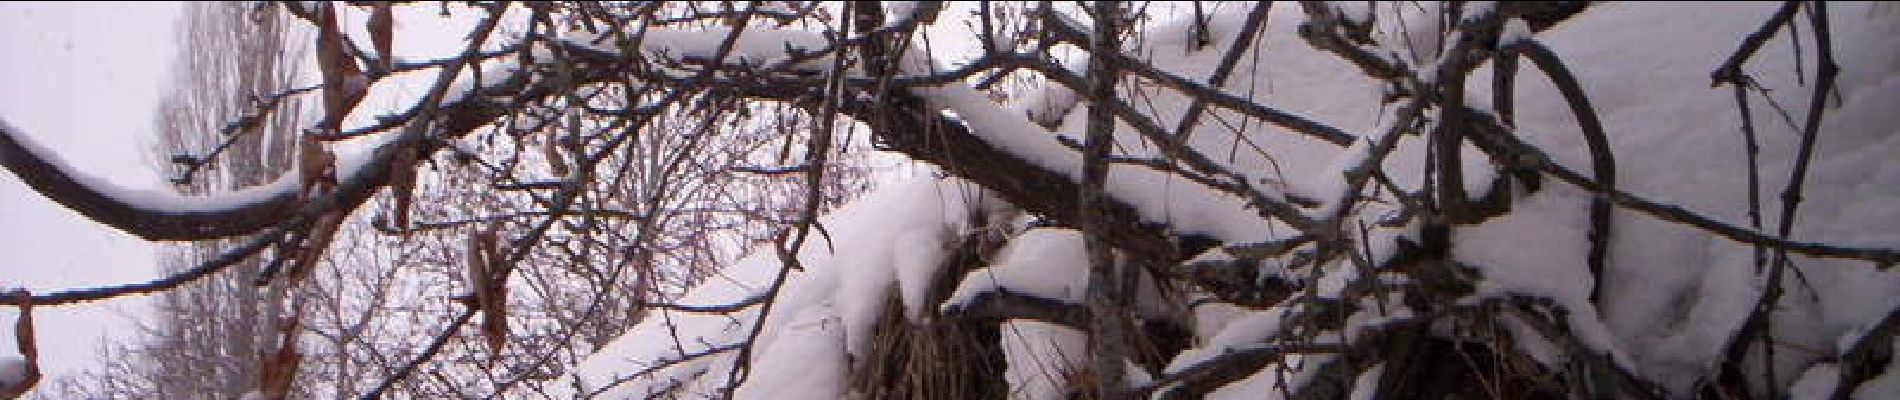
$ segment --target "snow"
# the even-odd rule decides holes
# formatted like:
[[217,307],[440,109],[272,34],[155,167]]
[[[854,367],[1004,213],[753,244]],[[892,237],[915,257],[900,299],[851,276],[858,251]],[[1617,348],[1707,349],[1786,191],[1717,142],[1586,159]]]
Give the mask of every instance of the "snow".
[[[768,69],[783,68],[814,71],[828,68],[832,63],[829,56],[813,57],[795,62],[790,52],[815,52],[826,48],[827,41],[820,33],[811,31],[781,30],[769,30],[747,27],[734,42],[725,63],[761,66]],[[711,59],[722,42],[731,35],[732,28],[727,27],[710,27],[702,29],[687,30],[679,29],[649,29],[642,38],[641,46],[650,53],[673,58],[688,58]]]
[[1004,376],[1008,383],[1010,398],[1029,400],[1054,399],[1066,399],[1070,389],[1071,375],[1084,369],[1087,362],[1087,339],[1084,333],[1068,327],[1030,320],[1010,320],[1001,325],[1001,345],[1007,364]]
[[[1262,222],[1256,219],[1235,219],[1237,215],[1254,215],[1244,200],[1146,168],[1119,165],[1111,168],[1106,190],[1115,199],[1135,206],[1146,220],[1164,223],[1183,233],[1201,233],[1238,241],[1255,241],[1273,238],[1271,232],[1278,222]],[[970,126],[972,133],[987,142],[1049,171],[1079,178],[1082,162],[1078,153],[1057,141],[1056,136],[1019,113],[990,102],[987,97],[966,86],[952,84],[951,86],[917,89],[918,94],[933,105],[946,108]],[[1061,131],[1077,132],[1072,118]],[[1133,129],[1121,128],[1118,134],[1125,134]]]
[[1858,400],[1871,400],[1900,398],[1900,373],[1896,373],[1895,365],[1890,363],[1887,369],[1863,383],[1852,393],[1852,398]]
[[[81,186],[94,191],[107,198],[141,212],[167,214],[212,214],[240,209],[297,195],[304,189],[299,175],[295,173],[283,173],[270,182],[236,190],[197,195],[184,195],[174,191],[127,187],[115,184],[86,171],[69,165],[58,154],[43,147],[32,139],[0,121],[0,132],[55,168]],[[394,136],[384,135],[326,145],[336,154],[335,173],[339,179],[349,179],[363,173],[364,167],[370,164],[373,150],[393,140]]]
[[1087,259],[1081,232],[1069,229],[1032,229],[1015,238],[1002,250],[992,265],[967,274],[942,306],[948,310],[967,306],[983,294],[1002,291],[1073,304],[1084,303],[1086,280],[1076,278],[1088,275]]
[[242,208],[299,192],[301,188],[296,174],[285,174],[270,183],[232,191],[205,195],[187,196],[170,191],[135,188],[120,186],[86,171],[67,164],[60,155],[44,147],[4,121],[0,121],[0,135],[6,135],[38,158],[48,163],[79,185],[92,190],[112,200],[143,212],[173,214],[214,213]]
[[[519,72],[519,66],[513,59],[505,58],[479,63],[472,68],[459,71],[447,90],[442,97],[441,104],[449,104],[459,102],[471,95],[484,89],[501,85]],[[474,67],[481,70],[479,74],[473,72]],[[548,57],[548,56],[537,53],[537,57]],[[479,82],[475,81],[477,77],[481,78]]]
[[[748,27],[739,33],[722,63],[729,65],[744,65],[767,71],[786,71],[811,73],[829,71],[833,64],[830,54],[807,55],[826,50],[831,42],[823,33],[816,31],[782,28]],[[653,27],[646,30],[640,40],[641,51],[660,59],[681,60],[688,59],[709,60],[718,55],[717,50],[732,33],[732,27],[717,27],[677,28]],[[904,54],[897,66],[899,71],[907,74],[924,73],[932,70],[932,59],[920,49],[912,48]],[[612,41],[597,37],[586,40],[569,40],[571,44],[586,45],[605,52],[619,52],[610,45]],[[855,75],[862,75],[862,66],[854,65],[849,72]]]
[[918,9],[919,4],[915,1],[889,1],[887,2],[882,2],[885,14],[886,27],[894,26],[913,18]]
[[1377,396],[1377,390],[1385,369],[1386,364],[1380,363],[1362,373],[1354,379],[1351,391],[1348,396],[1348,400],[1375,400]]
[[1374,12],[1374,6],[1369,2],[1339,1],[1331,3],[1338,15],[1348,22],[1355,25],[1362,25],[1370,22]]
[[1229,351],[1251,346],[1280,332],[1281,322],[1291,310],[1281,307],[1275,307],[1265,310],[1245,311],[1228,323],[1202,345],[1191,348],[1176,356],[1162,372],[1168,374],[1178,373]]
[[[1064,118],[1076,105],[1080,99],[1077,92],[1064,86],[1059,85],[1023,95],[1023,100],[1019,102],[1015,108],[1022,110],[1025,116],[1038,125],[1046,127],[1053,127],[1060,126]],[[1003,47],[1008,45],[999,43],[998,47]],[[1078,68],[1069,67],[1072,71]]]
[[777,13],[792,14],[797,13],[802,5],[803,1],[766,1],[757,5],[755,11],[766,13]]
[[[1526,295],[1551,299],[1568,311],[1568,324],[1586,345],[1680,393],[1705,376],[1759,293],[1759,279],[1753,275],[1751,248],[1670,223],[1616,211],[1604,302],[1593,305],[1588,300],[1593,280],[1585,263],[1588,192],[1547,181],[1542,191],[1516,200],[1512,214],[1454,230],[1454,257],[1480,269],[1479,297]],[[1612,3],[1594,7],[1585,14],[1540,36],[1585,83],[1620,160],[1619,187],[1743,226],[1744,174],[1732,96],[1707,86],[1707,74],[1774,6],[1758,5],[1712,13],[1693,4]],[[1900,246],[1899,214],[1887,199],[1900,198],[1900,165],[1889,160],[1900,144],[1892,132],[1900,117],[1876,111],[1900,101],[1899,36],[1890,21],[1897,15],[1858,4],[1834,7],[1836,54],[1855,54],[1867,68],[1848,68],[1840,79],[1845,101],[1828,115],[1795,237],[1824,242],[1884,247]],[[1824,355],[1801,352],[1799,348],[1830,348],[1840,333],[1865,325],[1899,304],[1900,280],[1857,263],[1799,258],[1796,264],[1816,287],[1813,291],[1790,282],[1789,309],[1776,315],[1777,339],[1792,342],[1779,349],[1781,376],[1794,376],[1794,369]],[[1519,73],[1516,123],[1524,137],[1573,170],[1588,171],[1587,151],[1563,100],[1538,72],[1529,67]],[[1390,121],[1390,117],[1369,119],[1341,103],[1309,106],[1325,98],[1363,100],[1354,84],[1306,91],[1327,96],[1284,96],[1286,81],[1276,81],[1266,98],[1277,105],[1306,111],[1316,119],[1350,128]],[[1310,194],[1347,193],[1335,171],[1365,160],[1364,143],[1342,150],[1304,149],[1333,158],[1322,162],[1279,160],[1287,176],[1314,177],[1292,180],[1295,193]],[[1785,181],[1795,135],[1766,116],[1770,111],[1756,98],[1756,124],[1763,139],[1763,197],[1770,200]],[[1798,116],[1808,88],[1794,85],[1786,38],[1774,40],[1749,67],[1771,89]],[[1288,59],[1260,54],[1265,76],[1297,76],[1300,82],[1326,81],[1354,70],[1305,69],[1301,44],[1275,42],[1286,30],[1269,29],[1266,46]],[[1401,187],[1417,188],[1421,141],[1403,137],[1383,165]],[[1465,148],[1467,184],[1489,181],[1489,166],[1472,163],[1486,157]],[[1469,98],[1489,99],[1489,67],[1471,76]],[[1528,27],[1514,20],[1505,27],[1518,40],[1529,40]],[[1544,355],[1555,358],[1546,343],[1520,343]],[[1268,148],[1284,146],[1265,133],[1254,136]],[[1689,24],[1671,16],[1707,15]],[[1377,127],[1353,132],[1386,132]],[[1405,235],[1401,228],[1383,234]]]
[[1505,48],[1513,46],[1519,43],[1531,40],[1534,36],[1527,22],[1520,18],[1512,18],[1503,25],[1498,44],[1498,48]]
[[1230,323],[1249,310],[1229,303],[1214,301],[1209,297],[1204,297],[1202,302],[1197,304],[1191,309],[1192,315],[1191,325],[1194,336],[1199,341],[1204,342],[1206,338],[1212,337],[1218,334]]
[[1287,357],[1280,363],[1266,367],[1247,377],[1227,385],[1207,394],[1204,398],[1212,400],[1237,400],[1273,398],[1287,394],[1290,388],[1299,387],[1316,375],[1320,369],[1315,366],[1314,358],[1301,355],[1293,355]]
[[7,388],[22,382],[26,379],[29,367],[24,358],[12,355],[0,356],[0,388]]
[[1474,1],[1466,4],[1462,11],[1461,22],[1467,23],[1488,18],[1495,13],[1497,2],[1493,1]]
[[899,248],[907,249],[909,253],[895,259],[889,266],[895,271],[896,288],[904,307],[907,319],[918,320],[925,316],[924,307],[929,306],[926,294],[929,288],[939,274],[939,270],[949,250],[945,245],[947,238],[941,230],[934,232],[911,232],[894,239]]
[[797,310],[788,310],[796,313],[774,340],[782,344],[768,347],[758,355],[750,380],[736,395],[741,398],[804,399],[823,400],[846,398],[841,382],[845,382],[847,370],[834,367],[846,365],[843,328],[834,310],[824,303],[815,306]]
[[[1707,379],[1765,284],[1753,267],[1753,249],[1691,228],[1622,210],[1613,211],[1607,272],[1593,277],[1587,266],[1590,192],[1547,178],[1537,193],[1514,192],[1511,214],[1453,229],[1452,257],[1475,270],[1477,287],[1465,304],[1503,297],[1550,299],[1581,344],[1679,395]],[[1746,171],[1730,88],[1709,88],[1708,73],[1775,8],[1774,4],[1736,4],[1715,12],[1689,3],[1605,3],[1536,36],[1521,19],[1506,21],[1503,44],[1535,40],[1553,49],[1586,87],[1618,158],[1618,188],[1737,226],[1746,226]],[[1422,187],[1426,141],[1416,135],[1397,136],[1396,106],[1379,102],[1384,83],[1361,76],[1356,67],[1297,38],[1296,23],[1268,23],[1262,38],[1223,90],[1354,133],[1355,143],[1342,147],[1260,123],[1225,125],[1244,117],[1212,107],[1188,142],[1273,200],[1303,197],[1321,202],[1305,211],[1314,219],[1343,215],[1346,226],[1364,222],[1374,262],[1393,256],[1396,240],[1416,234],[1417,222],[1378,228],[1400,206],[1383,188],[1372,202],[1340,202],[1374,191],[1350,187],[1341,172],[1373,161],[1403,191]],[[1899,246],[1900,164],[1890,160],[1900,149],[1900,113],[1890,112],[1900,95],[1900,13],[1869,3],[1835,5],[1835,49],[1844,64],[1839,104],[1828,110],[1793,238],[1801,240],[1889,248]],[[794,274],[767,324],[760,357],[839,348],[849,355],[894,291],[911,318],[923,314],[918,299],[958,222],[909,220],[914,204],[886,203],[879,194],[841,210],[834,218],[849,219],[868,213],[893,213],[873,226],[842,222],[831,227],[843,246],[831,257],[800,252],[810,270]],[[1778,374],[1799,390],[1833,389],[1825,365],[1811,368],[1839,341],[1900,304],[1900,278],[1859,263],[1796,257],[1806,283],[1782,282],[1789,292],[1775,315]],[[955,83],[914,93],[967,125],[983,141],[1053,173],[1078,177],[1082,159],[1056,139],[1083,131],[1082,100],[1065,88],[1034,90],[1014,104],[1000,105],[971,87]],[[1140,166],[1112,166],[1108,193],[1171,232],[1203,234],[1231,244],[1283,239],[1295,231],[1258,213],[1234,196]],[[1078,234],[1068,230],[1032,229],[1011,240],[990,266],[966,276],[942,307],[964,306],[978,295],[999,290],[1079,303],[1086,268]],[[1515,99],[1515,133],[1570,170],[1589,171],[1589,152],[1565,101],[1536,67],[1520,62]],[[1177,372],[1229,350],[1269,345],[1298,304],[1255,310],[1208,302],[1192,310],[1197,346],[1168,361],[1165,372]],[[1368,7],[1379,25],[1377,54],[1407,54],[1416,65],[1435,64],[1442,47],[1431,9]],[[1027,334],[1003,344],[1011,352],[1011,384],[1029,398],[1062,394],[1061,383],[1031,374],[1017,359],[1046,360],[1078,332],[1037,322],[1011,320],[1004,327]],[[1797,136],[1753,93],[1765,209],[1775,210],[1792,161]],[[1188,24],[1152,24],[1133,55],[1173,74],[1203,80],[1223,55],[1180,51]],[[1786,36],[1772,40],[1747,68],[1791,114],[1802,115],[1810,87],[1796,84]],[[1208,395],[1212,397],[1259,398],[1281,384],[1297,384],[1319,368],[1297,368],[1330,358],[1294,356],[1281,363],[1293,369],[1268,368]],[[1146,90],[1136,108],[1169,129],[1177,124],[1189,103],[1171,90]],[[1548,366],[1560,364],[1567,353],[1507,315],[1517,347]],[[1315,266],[1309,283],[1320,297],[1336,298],[1362,271],[1335,263]],[[705,300],[738,298],[757,292],[777,263],[757,257],[736,263],[733,274],[753,277],[745,290],[723,289]],[[1480,196],[1496,171],[1486,156],[1468,145],[1461,149],[1467,192]],[[749,33],[734,53],[770,63],[793,35]],[[1402,307],[1388,315],[1354,314],[1345,332],[1322,332],[1320,341],[1347,338],[1412,315]],[[1161,150],[1124,124],[1116,132],[1117,155],[1160,158]],[[1466,80],[1473,105],[1488,106],[1492,71],[1484,65]],[[700,33],[697,38],[664,37],[648,47],[687,52],[717,34]],[[1243,14],[1215,13],[1211,32],[1234,32]],[[661,359],[679,354],[668,349],[628,353],[611,346],[601,354]],[[1900,379],[1885,373],[1860,390],[1892,394]],[[730,329],[695,331],[719,343],[749,323],[722,324]],[[1269,21],[1299,21],[1299,9],[1275,7]],[[1294,275],[1281,262],[1262,262],[1262,275]],[[661,337],[651,320],[628,337]],[[582,369],[628,371],[590,360]],[[805,369],[834,368],[825,356]],[[1481,5],[1467,19],[1496,12]],[[1762,223],[1773,227],[1779,217],[1770,210]],[[1380,159],[1378,143],[1394,144]],[[1226,257],[1212,250],[1196,260]],[[1227,36],[1206,48],[1225,49]]]
[[1792,385],[1789,396],[1790,400],[1817,400],[1830,399],[1839,383],[1841,375],[1840,367],[1834,363],[1819,363],[1811,367]]
[[[766,391],[795,386],[820,398],[839,398],[848,372],[847,357],[861,357],[888,298],[921,299],[949,243],[975,226],[969,219],[971,207],[982,207],[991,218],[1006,220],[1015,214],[999,201],[961,181],[911,177],[879,188],[820,219],[828,235],[815,232],[798,256],[804,271],[790,271],[754,348],[754,373],[746,386]],[[653,314],[578,366],[578,381],[589,390],[596,390],[626,374],[744,340],[751,331],[759,309],[755,305],[732,315],[669,312]],[[728,304],[765,293],[781,265],[768,248],[757,250],[725,270],[722,277],[692,289],[675,301],[679,304],[702,305]],[[678,381],[687,383],[686,393],[715,393],[723,386],[735,352],[726,352],[668,368],[608,389],[603,393],[610,398],[637,396]],[[741,391],[740,398],[772,398],[786,393]],[[920,316],[922,304],[906,302],[903,307],[913,316]]]
[[[1708,88],[1707,75],[1774,7],[1761,3],[1712,13],[1693,4],[1612,3],[1593,7],[1587,14],[1539,35],[1585,83],[1618,158],[1620,188],[1673,204],[1744,227],[1746,175],[1733,100],[1727,88]],[[1678,394],[1706,376],[1761,290],[1752,265],[1752,248],[1669,223],[1617,211],[1602,303],[1595,305],[1607,334],[1592,347],[1612,346],[1631,356],[1636,368]],[[1900,234],[1887,227],[1900,222],[1888,200],[1900,195],[1895,165],[1883,156],[1900,150],[1891,127],[1900,118],[1879,110],[1898,99],[1892,69],[1848,68],[1842,74],[1843,98],[1842,106],[1828,114],[1794,237],[1804,240],[1883,247],[1900,246]],[[1457,256],[1481,267],[1488,293],[1529,293],[1549,297],[1571,311],[1573,322],[1589,322],[1585,296],[1590,278],[1582,260],[1587,193],[1559,185],[1546,185],[1545,191],[1520,200],[1512,215],[1458,231]],[[1815,290],[1785,281],[1790,294],[1775,319],[1779,376],[1789,377],[1822,355],[1799,349],[1831,348],[1838,337],[1893,308],[1900,281],[1858,263],[1795,258]],[[1583,172],[1590,163],[1575,123],[1555,89],[1532,67],[1524,67],[1518,78],[1517,123],[1526,141],[1547,148],[1554,161]],[[1888,22],[1894,15],[1869,12],[1870,3],[1835,6],[1835,52],[1879,59],[1889,68],[1900,43]],[[1774,196],[1785,183],[1796,138],[1757,97],[1753,100],[1762,155],[1764,209],[1779,208]],[[1795,85],[1786,36],[1772,40],[1749,65],[1750,72],[1799,116],[1810,88]],[[1473,97],[1488,97],[1490,72],[1484,67],[1471,77]],[[1667,16],[1702,14],[1692,25]],[[1764,212],[1764,225],[1774,226],[1777,212]],[[1533,258],[1523,248],[1538,248]]]
[[[1062,228],[1038,228],[1028,230],[1013,238],[1002,248],[989,266],[967,273],[959,284],[939,307],[942,312],[950,313],[969,306],[985,294],[1001,292],[1078,305],[1085,303],[1086,281],[1089,271],[1083,234],[1077,230]],[[1142,318],[1164,318],[1171,313],[1155,281],[1144,274],[1137,287],[1137,310]]]
[[965,85],[952,84],[946,87],[922,88],[916,90],[930,105],[947,109],[971,127],[971,132],[995,147],[1010,152],[1047,170],[1069,176],[1080,176],[1081,158],[1078,153],[1060,144],[1049,131],[1038,126],[1016,113],[1006,111],[989,100],[987,96]]
[[1523,320],[1521,315],[1507,314],[1498,319],[1504,328],[1508,330],[1519,352],[1528,356],[1534,361],[1548,368],[1562,368],[1562,363],[1567,359],[1566,352],[1557,345],[1549,340]]

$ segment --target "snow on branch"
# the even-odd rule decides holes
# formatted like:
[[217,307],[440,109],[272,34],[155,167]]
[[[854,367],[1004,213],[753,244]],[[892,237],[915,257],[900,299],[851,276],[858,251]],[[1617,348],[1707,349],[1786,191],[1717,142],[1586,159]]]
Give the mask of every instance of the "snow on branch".
[[50,199],[90,219],[134,235],[153,240],[196,240],[235,236],[263,229],[299,211],[300,182],[295,174],[286,174],[271,183],[228,193],[203,196],[186,196],[167,192],[127,189],[99,179],[63,162],[57,155],[35,143],[20,130],[0,120],[0,163],[28,186]]

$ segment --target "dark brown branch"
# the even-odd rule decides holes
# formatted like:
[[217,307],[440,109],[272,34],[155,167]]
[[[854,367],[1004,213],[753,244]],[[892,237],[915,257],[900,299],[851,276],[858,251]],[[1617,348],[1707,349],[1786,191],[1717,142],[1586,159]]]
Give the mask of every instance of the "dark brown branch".
[[[1882,271],[1900,262],[1900,249],[1844,246],[1795,241],[1761,233],[1751,229],[1734,226],[1674,205],[1662,203],[1620,190],[1605,188],[1601,192],[1615,205],[1665,221],[1690,226],[1739,243],[1759,245],[1817,258],[1832,258],[1862,260],[1875,263]],[[1481,146],[1490,146],[1507,154],[1517,154],[1519,163],[1523,166],[1541,171],[1558,180],[1586,190],[1598,191],[1599,184],[1593,180],[1554,162],[1547,154],[1513,136],[1501,134],[1502,130],[1473,129]]]
[[[156,280],[145,282],[92,288],[74,289],[41,294],[33,297],[31,302],[40,306],[62,305],[107,299],[121,296],[153,293],[168,290],[218,272],[245,260],[276,243],[279,238],[286,233],[288,229],[279,229],[254,237],[240,245],[226,249],[223,253],[192,268]],[[0,298],[0,304],[21,306],[11,298]]]
[[[1288,313],[1275,331],[1262,335],[1263,339],[1251,345],[1238,344],[1219,354],[1158,378],[1154,383],[1142,390],[1157,393],[1151,397],[1167,399],[1199,398],[1216,389],[1256,373],[1269,364],[1289,354],[1342,353],[1374,346],[1382,340],[1383,336],[1370,331],[1362,334],[1352,343],[1313,343],[1307,335],[1313,332],[1341,329],[1348,316],[1354,312],[1356,307],[1340,301],[1315,300],[1311,302],[1295,305],[1293,310],[1282,310]],[[1407,319],[1392,322],[1381,330],[1399,329],[1419,323],[1420,319]]]
[[[54,156],[31,150],[32,144],[24,142],[24,134],[0,122],[0,163],[38,193],[94,221],[148,240],[197,240],[223,238],[255,233],[297,216],[310,208],[296,190],[282,190],[245,203],[198,209],[155,209],[107,195],[101,188],[90,186],[49,158]],[[441,140],[420,141],[420,133],[408,134],[398,144],[381,147],[356,175],[343,179],[337,189],[338,209],[353,210],[368,199],[390,179],[387,166],[396,149],[420,142],[425,154],[445,146]],[[459,102],[441,107],[440,136],[444,138],[460,137],[501,115],[501,108],[477,95],[471,94]],[[440,98],[457,70],[472,58],[465,56],[452,62],[431,92],[431,98]],[[504,83],[500,89],[522,86],[525,82],[517,80]]]
[[1334,13],[1335,8],[1328,4],[1318,1],[1304,1],[1300,4],[1308,17],[1308,21],[1299,25],[1298,34],[1315,48],[1331,52],[1359,67],[1367,76],[1377,79],[1396,79],[1406,75],[1407,66],[1395,57],[1391,57],[1387,54],[1374,53],[1374,49],[1356,45],[1341,30],[1345,29],[1344,25]]
[[[1170,389],[1155,397],[1165,399],[1190,398],[1202,396],[1220,386],[1260,372],[1274,362],[1283,360],[1286,356],[1304,354],[1334,354],[1348,351],[1351,346],[1340,344],[1309,344],[1293,343],[1276,345],[1262,345],[1227,351],[1208,360],[1164,377],[1155,383],[1157,387]],[[1170,385],[1179,385],[1182,387],[1170,387]]]
[[[1785,240],[1792,235],[1808,169],[1813,153],[1829,92],[1839,71],[1831,52],[1830,35],[1824,2],[1809,2],[1817,50],[1817,77],[1796,158],[1789,180],[1781,195],[1782,207],[1776,236]],[[1763,363],[1774,365],[1774,349],[1770,314],[1774,311],[1784,293],[1781,281],[1787,270],[1793,267],[1785,249],[1776,249],[1763,293],[1740,331],[1740,337],[1754,333],[1763,349]],[[1766,382],[1776,382],[1773,368],[1765,369]]]
[[[1256,4],[1243,23],[1240,31],[1234,38],[1222,59],[1208,79],[1208,86],[1214,88],[1223,88],[1242,55],[1248,53],[1248,49],[1264,26],[1273,2],[1261,2]],[[1175,132],[1180,141],[1186,142],[1191,136],[1207,106],[1207,101],[1196,98],[1184,114]],[[1206,22],[1200,15],[1200,2],[1196,1],[1195,5],[1197,28],[1197,33],[1203,41],[1208,40]]]
[[[1179,91],[1188,97],[1263,120],[1294,132],[1341,146],[1350,145],[1354,137],[1337,128],[1318,122],[1306,117],[1260,104],[1258,100],[1244,98],[1227,93],[1219,88],[1201,84],[1192,79],[1161,70],[1150,64],[1118,52],[1104,52],[1118,68],[1156,82],[1165,87]],[[1058,38],[1085,49],[1093,48],[1087,41],[1088,35],[1058,18],[1044,17],[1050,32]]]
[[1784,26],[1788,26],[1800,5],[1800,1],[1786,1],[1780,9],[1774,14],[1756,31],[1745,37],[1743,42],[1737,50],[1719,67],[1711,73],[1712,85],[1731,84],[1739,85],[1744,83],[1742,66],[1778,31]]
[[[972,181],[994,192],[1002,199],[1031,213],[1045,217],[1055,226],[1080,227],[1077,183],[1064,174],[1050,170],[994,147],[971,132],[970,128],[951,118],[928,111],[920,99],[901,91],[893,94],[893,103],[885,112],[892,129],[873,133],[877,143],[885,149],[902,153],[916,160],[938,165],[951,175]],[[1102,207],[1103,219],[1115,222],[1106,226],[1108,239],[1118,248],[1134,256],[1138,263],[1157,265],[1171,264],[1177,257],[1172,238],[1149,226],[1131,205],[1109,197]],[[841,109],[846,115],[861,116],[870,111],[865,104],[845,103]]]
[[1013,319],[1028,319],[1066,326],[1082,331],[1086,331],[1091,312],[1084,306],[1032,295],[1016,293],[999,287],[996,291],[987,292],[976,296],[963,305],[944,310],[945,314],[961,318],[998,322],[1002,322]]
[[[1081,224],[1086,254],[1087,270],[1084,306],[1091,312],[1086,324],[1088,336],[1089,369],[1095,377],[1092,394],[1102,399],[1120,399],[1132,397],[1124,393],[1127,378],[1123,366],[1124,360],[1130,353],[1131,329],[1125,318],[1133,291],[1125,290],[1136,277],[1135,266],[1117,263],[1106,232],[1112,224],[1101,210],[1104,202],[1109,165],[1107,161],[1115,128],[1116,116],[1105,101],[1091,101],[1087,109],[1086,132],[1082,153],[1082,174],[1078,199],[1081,210]],[[1110,54],[1119,51],[1120,42],[1118,26],[1122,21],[1122,3],[1099,0],[1092,5],[1095,17],[1091,40],[1086,92],[1092,100],[1115,99],[1119,72]]]
[[1593,277],[1598,279],[1592,290],[1590,298],[1593,303],[1599,301],[1606,285],[1602,278],[1607,260],[1611,225],[1611,203],[1601,192],[1616,188],[1616,161],[1600,119],[1580,83],[1552,50],[1533,39],[1526,38],[1506,48],[1505,51],[1521,54],[1539,68],[1556,86],[1577,119],[1592,161],[1592,171],[1599,195],[1592,198],[1589,208],[1590,228],[1588,239],[1591,245],[1586,258]]
[[[1542,336],[1568,354],[1571,363],[1576,366],[1577,371],[1571,371],[1573,383],[1581,391],[1604,390],[1595,394],[1595,398],[1662,399],[1660,388],[1639,378],[1637,374],[1618,365],[1610,354],[1591,348],[1580,340],[1562,315],[1571,311],[1549,306],[1547,300],[1521,296],[1512,296],[1506,299],[1511,309],[1517,312],[1518,320],[1525,323],[1535,333]],[[1590,393],[1578,393],[1585,396]]]
[[[1779,221],[1778,236],[1785,239],[1791,235],[1798,207],[1800,203],[1809,165],[1813,155],[1828,96],[1834,85],[1839,69],[1832,56],[1832,49],[1825,4],[1821,2],[1812,2],[1810,13],[1813,22],[1818,58],[1816,85],[1811,100],[1791,177],[1781,196],[1784,203]],[[1785,258],[1784,254],[1777,258]]]
[[77,177],[78,171],[70,171],[50,158],[55,156],[35,150],[23,133],[4,123],[0,123],[0,162],[24,183],[42,195],[88,218],[127,233],[150,240],[196,240],[229,237],[255,232],[295,215],[301,206],[296,190],[284,190],[255,201],[233,204],[219,208],[191,209],[174,209],[152,208],[111,196]]
[[1840,354],[1839,360],[1842,376],[1831,396],[1833,400],[1848,400],[1860,385],[1879,372],[1872,370],[1882,356],[1886,356],[1888,373],[1892,373],[1896,366],[1892,361],[1893,354],[1882,354],[1891,352],[1892,339],[1900,332],[1900,308],[1891,311],[1866,329],[1861,336]]
[[261,129],[265,124],[265,118],[289,97],[319,89],[323,86],[309,86],[288,90],[261,98],[252,95],[253,100],[249,109],[221,128],[219,134],[224,140],[207,153],[195,156],[182,154],[175,156],[174,163],[186,158],[190,161],[178,175],[171,180],[174,184],[188,184],[196,173],[212,163],[215,159],[248,134],[261,134]]

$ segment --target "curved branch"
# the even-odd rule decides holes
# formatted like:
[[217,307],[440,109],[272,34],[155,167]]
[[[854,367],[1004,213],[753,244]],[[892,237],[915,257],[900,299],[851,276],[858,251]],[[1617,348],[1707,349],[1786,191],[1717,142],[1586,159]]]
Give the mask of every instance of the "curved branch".
[[[452,103],[436,107],[464,66],[482,54],[471,49],[445,67],[421,104],[430,112],[418,112],[407,131],[399,133],[399,138],[374,150],[372,156],[354,169],[355,173],[341,179],[329,204],[319,205],[305,200],[295,173],[285,174],[272,183],[221,195],[195,196],[137,192],[96,181],[58,161],[53,153],[28,140],[21,131],[0,120],[0,163],[38,193],[94,221],[148,240],[173,241],[216,239],[255,233],[319,209],[354,210],[386,184],[391,176],[388,166],[397,151],[418,151],[426,155],[447,145],[443,140],[423,140],[424,121],[433,120],[441,138],[460,137],[504,114],[505,106],[493,103],[479,94],[490,92],[533,92],[537,88],[518,75],[494,87],[475,87]],[[492,31],[498,17],[490,17],[474,30],[484,38]],[[352,170],[341,165],[339,171]]]
[[280,178],[278,183],[222,195],[191,197],[172,195],[168,193],[139,193],[100,182],[58,161],[51,152],[35,144],[16,128],[0,120],[0,163],[29,187],[42,195],[92,220],[149,240],[196,240],[230,237],[259,231],[296,214],[301,207],[300,192],[293,173]]
[[1577,119],[1591,157],[1593,178],[1598,183],[1595,189],[1600,195],[1592,199],[1589,207],[1590,229],[1588,239],[1591,244],[1587,257],[1588,268],[1599,281],[1593,288],[1590,297],[1592,302],[1599,301],[1605,285],[1600,279],[1603,275],[1608,252],[1609,236],[1611,232],[1611,203],[1601,192],[1615,190],[1616,184],[1616,162],[1606,134],[1599,118],[1581,84],[1562,62],[1555,52],[1536,40],[1525,38],[1505,47],[1505,51],[1522,55],[1539,68],[1556,86]]

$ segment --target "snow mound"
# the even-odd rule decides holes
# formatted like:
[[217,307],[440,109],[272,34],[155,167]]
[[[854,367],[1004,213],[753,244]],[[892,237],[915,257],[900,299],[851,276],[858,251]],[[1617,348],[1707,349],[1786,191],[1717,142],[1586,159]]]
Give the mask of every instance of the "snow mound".
[[[805,247],[796,252],[803,271],[788,271],[752,348],[750,375],[738,398],[778,398],[791,394],[781,389],[798,387],[797,394],[814,398],[841,398],[849,370],[848,357],[862,354],[888,299],[899,298],[912,315],[920,315],[925,304],[918,303],[951,242],[973,229],[1010,217],[1012,211],[975,186],[954,179],[938,180],[915,177],[881,187],[821,218],[822,232],[815,229]],[[576,368],[574,380],[582,393],[598,392],[605,398],[641,397],[658,392],[720,393],[739,352],[734,345],[749,339],[761,305],[750,305],[733,314],[655,311],[617,340],[610,342]],[[762,248],[675,300],[679,305],[733,305],[751,298],[770,295],[770,287],[783,268],[769,247]],[[978,214],[993,221],[971,221]]]

